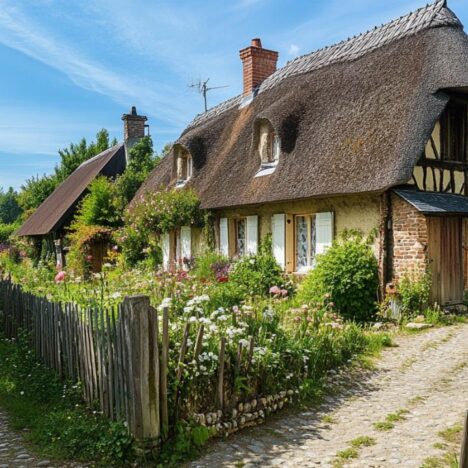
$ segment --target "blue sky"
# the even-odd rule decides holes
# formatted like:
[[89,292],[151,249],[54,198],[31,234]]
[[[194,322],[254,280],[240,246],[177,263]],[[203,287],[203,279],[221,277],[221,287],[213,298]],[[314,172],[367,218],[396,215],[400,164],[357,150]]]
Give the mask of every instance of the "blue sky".
[[[227,88],[212,91],[209,95],[210,106],[239,93],[242,87],[241,68],[238,51],[249,44],[252,37],[261,37],[264,47],[280,51],[279,66],[293,58],[366,30],[424,5],[424,0],[241,0],[166,1],[154,0],[0,0],[0,187],[13,186],[17,188],[30,176],[50,172],[57,161],[57,150],[79,140],[83,136],[91,140],[99,129],[106,128],[120,141],[122,133],[121,115],[133,105],[148,117],[156,149],[176,139],[187,123],[202,110],[202,98],[187,84],[210,77],[210,85],[227,85]],[[449,5],[464,23],[468,25],[468,2],[464,0],[449,0]]]

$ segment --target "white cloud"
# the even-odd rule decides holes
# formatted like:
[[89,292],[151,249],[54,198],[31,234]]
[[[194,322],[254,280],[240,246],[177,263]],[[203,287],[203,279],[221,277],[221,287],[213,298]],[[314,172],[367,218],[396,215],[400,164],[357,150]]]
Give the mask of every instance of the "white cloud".
[[288,55],[291,57],[295,57],[298,56],[300,49],[300,48],[298,45],[294,44],[290,44],[288,51]]

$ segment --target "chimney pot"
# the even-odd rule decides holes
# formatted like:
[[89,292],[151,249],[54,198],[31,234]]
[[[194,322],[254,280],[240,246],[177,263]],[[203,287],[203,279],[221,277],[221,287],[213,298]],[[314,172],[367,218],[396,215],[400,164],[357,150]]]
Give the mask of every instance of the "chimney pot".
[[262,48],[261,38],[255,38],[253,40],[252,38],[251,45],[253,47]]
[[260,84],[267,78],[276,71],[278,56],[278,52],[262,48],[261,38],[253,38],[250,46],[245,48],[240,51],[240,55],[243,65],[243,95],[246,96],[253,94]]

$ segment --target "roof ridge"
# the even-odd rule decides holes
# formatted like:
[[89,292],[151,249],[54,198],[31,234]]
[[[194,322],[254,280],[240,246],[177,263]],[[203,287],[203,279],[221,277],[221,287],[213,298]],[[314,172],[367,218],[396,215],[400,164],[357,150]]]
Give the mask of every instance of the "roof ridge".
[[79,165],[77,169],[81,168],[81,167],[85,166],[91,162],[96,160],[97,159],[106,155],[113,150],[117,150],[119,147],[123,146],[123,143],[118,143],[102,151],[96,155],[86,160]]
[[[458,17],[447,6],[447,0],[435,0],[434,2],[354,36],[343,40],[337,43],[326,46],[288,61],[284,66],[265,79],[258,89],[258,93],[268,90],[286,78],[310,72],[334,64],[354,60],[377,49],[403,38],[413,35],[420,31],[435,27],[448,26],[463,27]],[[187,127],[189,129],[230,109],[240,100],[242,96],[237,96],[221,103],[204,113],[197,115]]]

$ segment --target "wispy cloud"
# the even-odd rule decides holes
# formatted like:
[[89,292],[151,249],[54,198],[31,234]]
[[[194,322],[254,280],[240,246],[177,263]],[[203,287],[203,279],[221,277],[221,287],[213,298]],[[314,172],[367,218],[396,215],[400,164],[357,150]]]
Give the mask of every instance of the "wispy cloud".
[[300,48],[297,44],[290,44],[288,51],[288,54],[289,56],[294,58],[295,57],[299,54]]
[[254,5],[264,2],[266,0],[239,0],[234,6],[235,9],[239,9],[248,8]]
[[108,96],[117,102],[126,106],[131,102],[150,113],[158,108],[158,118],[165,120],[172,125],[183,125],[186,121],[177,102],[171,100],[168,86],[163,83],[148,82],[139,77],[133,76],[127,70],[123,70],[119,73],[102,65],[64,41],[63,37],[55,38],[51,35],[51,31],[45,31],[24,14],[22,10],[16,6],[12,6],[8,1],[4,0],[0,2],[0,43],[17,50],[67,75],[75,84],[88,90]]

